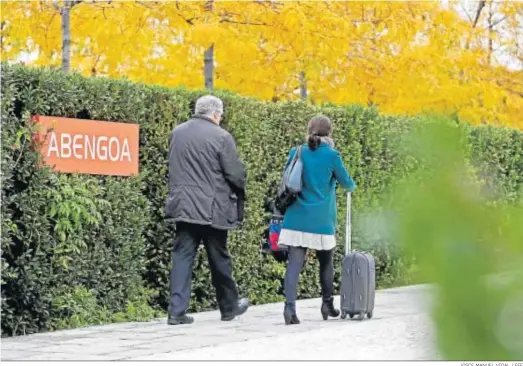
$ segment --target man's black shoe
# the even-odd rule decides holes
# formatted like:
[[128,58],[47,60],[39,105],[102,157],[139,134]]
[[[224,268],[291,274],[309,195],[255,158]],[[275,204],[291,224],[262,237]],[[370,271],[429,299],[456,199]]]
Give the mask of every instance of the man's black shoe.
[[169,315],[168,322],[167,320],[168,325],[174,325],[191,324],[194,322],[194,318],[186,315],[181,315],[183,316],[170,317]]
[[247,310],[249,306],[249,301],[247,298],[243,298],[238,301],[238,303],[237,308],[233,315],[222,315],[221,318],[222,321],[231,321],[237,317],[245,313]]

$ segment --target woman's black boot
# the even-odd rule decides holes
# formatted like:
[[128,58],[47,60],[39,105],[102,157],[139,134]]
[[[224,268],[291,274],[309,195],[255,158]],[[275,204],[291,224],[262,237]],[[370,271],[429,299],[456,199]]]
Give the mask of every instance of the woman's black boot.
[[295,303],[287,303],[286,301],[284,309],[284,314],[285,324],[287,325],[296,324],[300,324],[300,322],[296,314],[296,312]]
[[334,307],[333,300],[332,296],[331,298],[327,299],[323,299],[322,305],[321,308],[321,313],[324,320],[327,320],[329,316],[330,317],[337,317],[340,315],[340,311]]

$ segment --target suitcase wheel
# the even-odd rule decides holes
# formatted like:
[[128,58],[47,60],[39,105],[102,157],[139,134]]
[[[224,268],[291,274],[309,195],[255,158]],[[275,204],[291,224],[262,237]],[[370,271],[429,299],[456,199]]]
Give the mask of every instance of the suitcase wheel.
[[373,317],[373,312],[368,312],[367,314],[367,318],[370,319]]
[[350,313],[349,315],[350,319],[354,319],[353,318],[355,314],[354,313]]
[[346,319],[347,315],[348,314],[344,311],[342,311],[341,314],[341,319]]

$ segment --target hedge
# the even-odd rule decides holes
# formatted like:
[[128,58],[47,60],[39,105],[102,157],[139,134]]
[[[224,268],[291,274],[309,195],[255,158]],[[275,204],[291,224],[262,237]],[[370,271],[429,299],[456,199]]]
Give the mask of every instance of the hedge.
[[[167,193],[167,157],[168,137],[173,127],[189,118],[196,99],[206,92],[159,87],[103,78],[89,78],[48,69],[36,69],[3,65],[1,86],[2,96],[2,335],[13,335],[115,321],[144,320],[158,315],[167,308],[168,284],[173,228],[165,222],[164,203]],[[281,300],[284,266],[259,254],[260,238],[267,222],[265,206],[274,193],[289,148],[304,138],[307,119],[318,113],[326,114],[335,122],[334,138],[345,162],[359,186],[354,198],[355,221],[363,221],[364,214],[378,208],[391,181],[410,166],[398,149],[399,140],[416,123],[416,119],[380,115],[376,109],[353,106],[313,106],[298,102],[275,103],[261,102],[218,91],[225,104],[224,126],[236,139],[240,154],[248,169],[248,201],[245,224],[230,236],[229,246],[234,258],[234,274],[241,292],[257,304]],[[28,122],[33,114],[140,124],[140,175],[132,178],[53,173],[49,168],[37,168],[39,156],[31,147],[32,127]],[[471,156],[496,195],[518,201],[523,195],[523,134],[514,130],[464,126],[469,136]],[[408,283],[415,268],[414,262],[403,256],[398,246],[377,235],[367,235],[369,230],[356,226],[353,245],[373,251],[377,260],[378,286]],[[192,311],[217,308],[206,257],[201,250],[197,256],[193,284]],[[299,298],[319,297],[317,263],[311,259],[303,271],[299,288]],[[343,243],[344,198],[339,196],[338,240]],[[343,245],[339,245],[336,252],[337,264],[342,254]],[[336,266],[335,283],[339,283],[339,266]]]

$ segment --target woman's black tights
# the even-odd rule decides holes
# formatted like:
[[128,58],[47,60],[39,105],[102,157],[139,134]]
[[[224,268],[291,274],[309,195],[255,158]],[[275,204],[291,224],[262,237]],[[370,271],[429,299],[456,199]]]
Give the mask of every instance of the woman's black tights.
[[[304,263],[307,250],[307,248],[289,246],[289,254],[284,283],[284,290],[286,298],[286,302],[290,304],[295,304],[297,293],[297,286],[300,273]],[[327,300],[333,296],[333,281],[334,277],[333,258],[333,253],[334,249],[330,250],[317,250],[316,255],[319,261],[320,269],[320,280],[322,292],[322,299]]]

